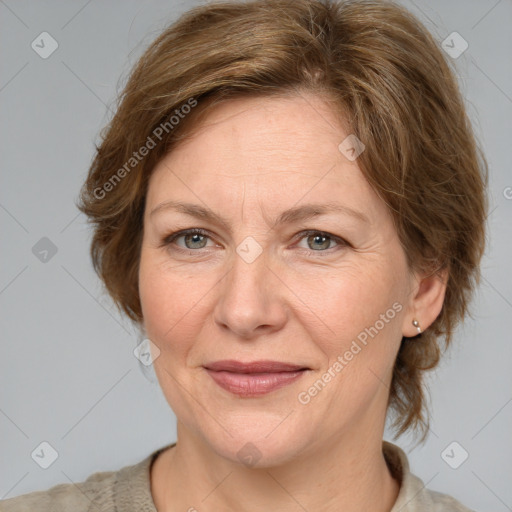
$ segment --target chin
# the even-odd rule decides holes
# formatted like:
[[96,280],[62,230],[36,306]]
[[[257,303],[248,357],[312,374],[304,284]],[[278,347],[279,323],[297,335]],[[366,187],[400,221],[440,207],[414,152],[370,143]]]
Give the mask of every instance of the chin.
[[307,436],[298,432],[292,433],[290,429],[291,425],[275,427],[279,424],[272,418],[266,421],[260,417],[258,425],[254,423],[231,430],[231,436],[221,428],[220,436],[217,428],[215,433],[209,428],[199,432],[209,449],[219,456],[231,461],[253,469],[274,467],[288,463],[296,458],[306,449],[310,441]]

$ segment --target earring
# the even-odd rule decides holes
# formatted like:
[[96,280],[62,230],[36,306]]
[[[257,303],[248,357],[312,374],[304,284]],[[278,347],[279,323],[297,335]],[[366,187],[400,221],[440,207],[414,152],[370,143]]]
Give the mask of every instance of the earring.
[[417,328],[418,334],[421,334],[422,332],[420,325],[418,321],[419,320],[413,319],[412,322],[413,326]]

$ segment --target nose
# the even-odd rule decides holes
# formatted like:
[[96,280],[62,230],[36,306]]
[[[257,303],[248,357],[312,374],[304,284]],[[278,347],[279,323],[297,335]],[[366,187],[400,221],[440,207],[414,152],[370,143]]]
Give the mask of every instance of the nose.
[[214,321],[222,330],[231,332],[239,338],[249,340],[278,331],[286,324],[288,313],[285,300],[286,288],[271,267],[264,251],[256,260],[249,263],[237,254],[233,256],[234,261],[232,267],[219,284],[218,299],[214,309]]

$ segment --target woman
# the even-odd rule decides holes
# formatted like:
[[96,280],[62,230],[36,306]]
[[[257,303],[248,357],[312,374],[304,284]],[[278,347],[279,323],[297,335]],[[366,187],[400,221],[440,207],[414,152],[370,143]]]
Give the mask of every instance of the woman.
[[403,9],[383,1],[332,2],[311,0],[258,0],[253,2],[212,4],[189,11],[155,41],[138,62],[123,93],[117,113],[105,131],[82,192],[81,207],[93,223],[92,262],[114,300],[145,333],[160,386],[178,421],[178,442],[152,454],[138,464],[113,472],[96,474],[80,485],[62,485],[2,502],[2,510],[226,511],[231,510],[468,511],[454,498],[425,489],[421,480],[410,473],[405,452],[382,439],[387,410],[393,414],[397,435],[411,429],[425,436],[428,423],[422,384],[423,371],[437,366],[441,349],[467,311],[484,246],[486,162],[477,149],[456,80],[437,45],[419,22]]

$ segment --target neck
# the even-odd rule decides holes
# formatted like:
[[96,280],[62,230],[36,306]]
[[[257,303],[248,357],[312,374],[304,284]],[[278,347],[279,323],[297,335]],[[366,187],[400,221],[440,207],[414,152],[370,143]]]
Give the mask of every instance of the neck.
[[330,442],[319,440],[318,445],[285,464],[266,468],[249,468],[219,456],[178,422],[178,444],[164,453],[155,461],[152,470],[152,494],[158,511],[172,512],[179,510],[208,512],[221,510],[230,511],[244,510],[248,512],[266,510],[294,511],[303,510],[339,511],[342,503],[344,512],[354,512],[362,510],[372,510],[376,512],[389,512],[398,497],[399,485],[391,476],[382,453],[382,440],[374,435],[371,440],[360,431],[357,436],[345,435]]

